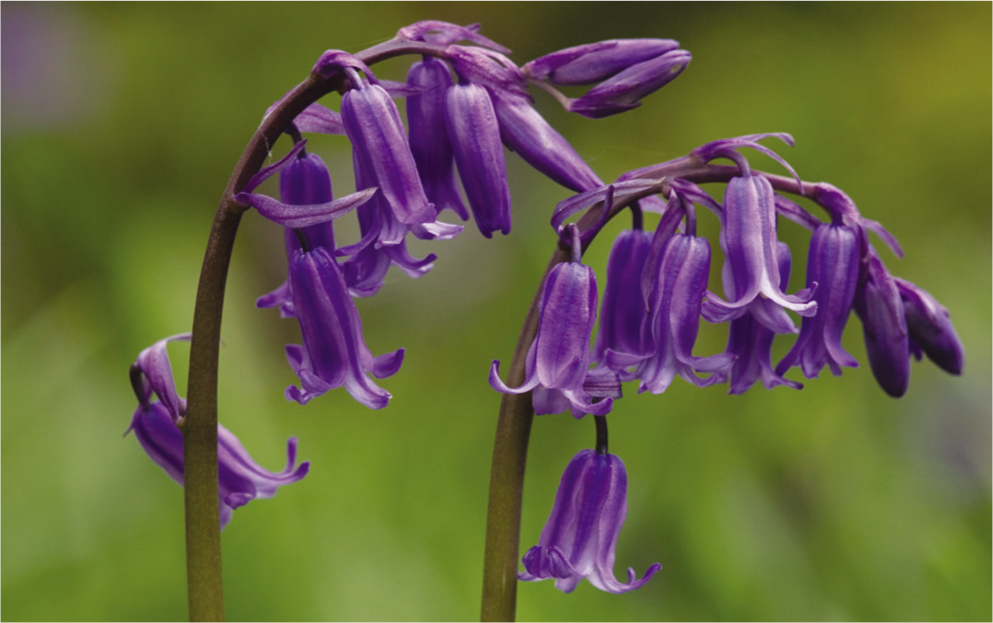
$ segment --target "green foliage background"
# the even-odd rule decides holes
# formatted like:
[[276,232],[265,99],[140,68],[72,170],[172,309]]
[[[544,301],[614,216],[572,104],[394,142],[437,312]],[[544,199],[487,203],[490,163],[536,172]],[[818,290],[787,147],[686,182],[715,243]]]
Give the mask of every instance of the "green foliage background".
[[[301,79],[324,49],[359,50],[390,37],[399,27],[424,18],[483,24],[483,33],[512,48],[519,64],[556,49],[612,37],[671,37],[695,55],[688,71],[633,112],[596,122],[568,115],[540,92],[537,106],[604,178],[677,156],[711,139],[768,131],[791,131],[798,147],[780,149],[805,179],[832,181],[902,241],[906,260],[881,252],[893,272],[931,291],[951,312],[968,354],[965,375],[949,378],[930,363],[915,364],[909,394],[894,401],[877,388],[867,367],[807,382],[803,391],[753,389],[742,397],[727,396],[723,386],[699,391],[678,380],[664,396],[638,395],[633,384],[611,417],[611,449],[626,461],[630,478],[629,515],[619,543],[617,575],[660,561],[664,570],[645,588],[622,597],[601,593],[584,583],[570,596],[546,582],[519,586],[519,618],[547,620],[902,619],[991,619],[990,389],[991,367],[991,6],[987,4],[899,4],[409,3],[4,5],[2,187],[2,617],[7,620],[178,620],[186,617],[181,490],[147,459],[133,438],[121,438],[135,406],[125,371],[141,349],[164,336],[189,330],[199,264],[213,212],[231,169],[266,108]],[[566,192],[509,155],[514,201],[514,233],[486,242],[471,225],[458,240],[429,246],[440,257],[433,272],[416,282],[394,272],[379,296],[358,302],[373,353],[407,347],[405,367],[382,385],[395,395],[388,409],[370,413],[339,389],[303,408],[282,399],[283,388],[296,381],[283,358],[282,345],[299,340],[295,324],[254,308],[254,299],[282,282],[285,266],[279,229],[250,213],[243,222],[229,283],[221,364],[220,417],[264,466],[282,466],[285,438],[295,434],[313,470],[305,480],[237,511],[223,538],[228,617],[233,620],[463,620],[477,617],[489,462],[499,396],[485,382],[490,359],[509,360],[522,317],[555,241],[547,217]],[[524,501],[522,551],[537,541],[565,463],[594,440],[592,423],[561,415],[535,421]],[[341,137],[314,137],[310,144],[330,164],[339,195],[351,190],[348,143]],[[43,56],[8,51],[15,25],[40,23],[51,40],[30,39]],[[793,290],[801,283],[806,234],[784,224],[796,261]],[[724,327],[705,327],[697,352],[708,355],[724,347]],[[845,346],[866,363],[859,324],[852,319]],[[603,273],[607,236],[590,250],[587,262]],[[180,384],[185,386],[186,345],[171,348]],[[377,71],[386,78],[403,79],[406,63],[392,60]],[[36,67],[26,87],[14,84],[19,67]]]

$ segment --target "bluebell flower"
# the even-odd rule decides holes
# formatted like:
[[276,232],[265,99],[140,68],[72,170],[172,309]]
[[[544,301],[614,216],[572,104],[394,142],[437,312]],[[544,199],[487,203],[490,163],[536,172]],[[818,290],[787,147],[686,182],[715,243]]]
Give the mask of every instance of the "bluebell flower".
[[941,368],[954,375],[961,374],[964,364],[964,349],[951,322],[947,309],[939,303],[927,292],[915,285],[900,278],[894,278],[904,306],[906,323],[909,333],[909,346],[911,352],[919,361],[923,353]]
[[726,261],[733,273],[736,293],[732,300],[726,303],[714,297],[708,297],[716,307],[722,307],[733,313],[753,301],[761,294],[783,307],[805,316],[811,316],[816,313],[817,303],[811,300],[814,291],[806,290],[794,295],[787,295],[781,290],[777,256],[776,217],[775,194],[768,180],[758,174],[732,178],[727,186],[723,203],[720,238],[722,248],[726,256]]
[[354,70],[347,69],[353,87],[342,96],[341,115],[347,135],[351,141],[357,157],[367,168],[374,180],[374,185],[380,188],[397,221],[404,224],[422,223],[435,220],[436,211],[426,197],[398,110],[386,90],[377,84],[372,84],[358,76]]
[[862,323],[867,353],[872,371],[879,385],[891,396],[900,398],[906,391],[909,383],[910,371],[909,357],[910,353],[909,337],[903,301],[897,284],[873,250],[862,258],[861,271],[855,297],[854,308]]
[[[767,390],[782,385],[796,389],[802,388],[801,384],[784,378],[781,372],[772,370],[771,349],[776,334],[796,333],[796,327],[783,309],[771,301],[760,297],[750,303],[745,309],[745,313],[730,321],[727,352],[735,356],[735,360],[730,369],[730,394],[742,394],[759,380]],[[789,247],[780,241],[778,248],[780,287],[785,288],[788,283],[791,269],[791,259]],[[733,272],[724,267],[725,290],[734,293]],[[703,316],[707,318],[708,301],[704,303]]]
[[[642,276],[651,247],[652,235],[637,228],[620,232],[613,244],[608,258],[606,282],[600,316],[600,323],[593,351],[593,361],[607,365],[608,352],[613,363],[621,359],[639,360],[648,354],[642,329],[647,313],[648,306],[642,291]],[[614,364],[615,372],[621,371],[626,366]]]
[[640,100],[674,80],[688,66],[692,55],[686,50],[672,50],[652,59],[634,65],[617,74],[594,87],[584,95],[572,101],[568,106],[568,110],[590,118],[600,118],[627,111],[640,106]]
[[427,196],[438,212],[444,209],[451,209],[464,220],[468,220],[468,214],[459,194],[455,180],[453,151],[446,128],[445,114],[447,90],[453,85],[450,67],[443,61],[426,56],[423,60],[412,64],[408,72],[407,84],[422,89],[421,93],[406,97],[406,108],[409,131],[410,147]]
[[[705,296],[710,264],[710,247],[706,239],[695,236],[691,232],[686,234],[675,234],[667,241],[656,274],[646,273],[645,278],[652,286],[649,302],[650,310],[643,331],[651,339],[652,351],[638,366],[634,375],[641,380],[639,392],[647,390],[655,394],[664,393],[676,375],[701,388],[724,380],[735,356],[729,352],[706,357],[696,357],[691,354],[698,333],[702,304]],[[704,380],[696,376],[696,372],[708,372],[712,375]],[[653,270],[649,261],[649,271]]]
[[[156,343],[143,351],[131,369],[131,380],[139,403],[127,432],[133,431],[143,449],[173,480],[182,485],[184,481],[183,436],[179,426],[185,416],[187,402],[178,396],[173,377],[167,351],[168,342],[176,340],[189,340],[189,333],[170,337]],[[289,438],[287,445],[287,466],[279,473],[270,472],[256,463],[233,434],[218,424],[218,473],[220,522],[222,530],[231,519],[233,510],[246,504],[253,499],[273,497],[280,486],[299,481],[309,472],[309,461],[296,466],[297,438]]]
[[811,239],[808,257],[806,283],[808,288],[816,287],[814,300],[817,304],[817,315],[804,318],[797,342],[777,366],[777,371],[780,375],[794,365],[800,365],[805,378],[815,378],[827,364],[835,376],[840,375],[842,366],[857,367],[858,363],[841,345],[842,335],[853,306],[859,276],[860,254],[860,243],[858,233],[845,225],[823,223],[815,230]]
[[[595,276],[591,268],[581,263],[580,235],[575,225],[570,223],[573,243],[573,251],[571,261],[556,265],[547,276],[539,303],[539,325],[537,334],[526,355],[526,379],[519,388],[510,388],[500,379],[498,371],[499,361],[494,360],[490,371],[489,382],[494,389],[503,393],[519,394],[534,390],[533,405],[537,414],[559,413],[569,407],[574,417],[581,418],[585,414],[604,415],[610,411],[614,397],[620,397],[620,384],[615,375],[598,371],[590,374],[590,343],[592,330],[595,324],[598,299]],[[605,398],[598,402],[593,398]]]
[[584,85],[593,84],[611,77],[630,67],[657,57],[678,48],[678,41],[663,39],[616,39],[581,45],[556,51],[527,63],[521,68],[525,75],[532,80],[544,80],[557,85]]
[[286,398],[303,404],[331,389],[343,386],[358,402],[374,410],[387,406],[391,395],[370,380],[368,374],[381,379],[393,375],[402,364],[404,348],[374,358],[363,340],[361,320],[337,262],[325,248],[317,247],[296,251],[290,260],[289,281],[296,315],[301,327],[303,345],[288,345],[286,349],[287,359],[301,381],[300,387],[291,386],[286,389]]
[[465,83],[448,88],[446,96],[445,118],[448,136],[451,141],[459,174],[479,230],[485,237],[490,238],[495,230],[507,235],[511,228],[511,200],[498,121],[487,89],[475,84]]
[[572,459],[562,477],[550,516],[540,536],[539,544],[529,549],[522,559],[525,571],[518,574],[519,580],[534,581],[554,578],[556,587],[566,593],[572,592],[584,577],[598,589],[617,594],[637,589],[649,581],[662,566],[657,563],[651,565],[640,580],[633,569],[628,570],[628,583],[618,582],[613,573],[617,540],[627,514],[627,476],[623,462],[613,454],[600,454],[592,450],[583,450]]

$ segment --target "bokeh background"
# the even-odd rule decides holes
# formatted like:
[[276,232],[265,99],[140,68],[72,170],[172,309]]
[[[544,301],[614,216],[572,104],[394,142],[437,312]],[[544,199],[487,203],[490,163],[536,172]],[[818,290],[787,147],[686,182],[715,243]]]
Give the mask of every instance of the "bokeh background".
[[[182,493],[124,433],[135,406],[125,371],[140,350],[154,341],[189,329],[200,259],[217,200],[238,157],[266,107],[302,79],[325,48],[358,51],[423,18],[483,24],[483,33],[511,48],[519,64],[559,48],[607,38],[674,37],[695,56],[687,72],[637,110],[599,122],[571,116],[539,92],[536,105],[604,178],[680,155],[712,139],[769,131],[793,132],[798,147],[780,149],[805,179],[837,184],[902,241],[906,259],[880,252],[892,271],[932,292],[949,310],[968,352],[965,374],[951,378],[927,362],[914,365],[910,391],[900,400],[889,399],[873,382],[854,317],[844,342],[864,366],[812,381],[801,391],[753,389],[744,396],[727,396],[725,386],[699,390],[677,380],[664,396],[641,395],[631,386],[611,417],[611,450],[625,460],[630,475],[629,515],[618,546],[618,575],[660,561],[664,569],[645,588],[622,597],[601,593],[586,584],[564,596],[548,582],[520,584],[518,614],[524,620],[991,619],[991,6],[987,3],[896,4],[414,3],[393,4],[2,4],[2,617],[7,620],[168,620],[186,617]],[[464,620],[478,617],[489,462],[499,397],[485,382],[490,359],[509,360],[524,313],[555,240],[547,222],[552,207],[569,193],[508,156],[514,200],[514,233],[487,241],[471,226],[455,241],[416,247],[439,254],[434,271],[416,282],[395,271],[378,296],[358,302],[373,353],[407,347],[405,367],[382,385],[395,395],[387,410],[368,412],[340,389],[301,408],[282,399],[284,386],[297,382],[283,359],[282,344],[299,340],[296,325],[252,303],[284,279],[285,263],[279,229],[250,213],[243,221],[229,281],[221,359],[220,418],[265,467],[282,467],[286,438],[295,434],[313,470],[305,480],[237,511],[223,538],[227,609],[231,620]],[[561,415],[535,420],[525,493],[521,551],[537,542],[563,469],[575,452],[593,443],[593,423]],[[340,195],[352,189],[348,145],[343,137],[313,137],[310,147],[329,163]],[[807,234],[784,224],[796,261],[793,291],[800,286]],[[697,354],[721,351],[726,328],[705,326]],[[590,249],[588,262],[602,273],[610,236]],[[393,60],[377,69],[381,77],[403,79],[407,62]],[[187,345],[170,347],[182,391]],[[701,215],[704,231],[717,232],[711,215]]]

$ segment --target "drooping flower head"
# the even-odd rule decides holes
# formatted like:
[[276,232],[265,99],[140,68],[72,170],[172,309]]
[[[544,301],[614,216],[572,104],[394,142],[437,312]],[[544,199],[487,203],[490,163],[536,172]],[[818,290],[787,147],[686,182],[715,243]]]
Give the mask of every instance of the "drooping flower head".
[[[536,414],[559,413],[568,407],[577,419],[586,414],[603,415],[610,411],[613,397],[620,397],[620,384],[614,375],[590,374],[590,339],[595,322],[598,299],[595,276],[591,268],[581,263],[580,235],[576,226],[570,223],[573,245],[571,261],[558,264],[547,275],[539,305],[539,329],[526,357],[526,378],[524,384],[517,388],[507,387],[500,378],[498,371],[499,361],[494,360],[490,371],[489,382],[494,389],[503,393],[519,394],[534,390],[533,402]],[[593,398],[605,398],[597,403]]]
[[[185,416],[186,401],[177,394],[166,347],[169,341],[190,339],[188,334],[169,337],[156,343],[143,351],[131,369],[131,380],[139,403],[127,432],[133,431],[143,449],[173,480],[182,485],[184,481],[183,435],[178,426]],[[270,472],[256,463],[233,434],[218,424],[218,476],[221,529],[231,520],[233,510],[257,498],[272,498],[280,486],[299,481],[309,472],[309,461],[296,466],[297,438],[289,438],[287,445],[287,464],[283,471],[276,473]]]
[[550,516],[541,534],[538,545],[530,548],[523,558],[524,571],[518,574],[519,580],[534,581],[554,578],[556,587],[566,593],[572,592],[584,577],[598,589],[617,594],[641,588],[662,566],[657,563],[651,565],[640,580],[633,569],[628,569],[628,583],[618,582],[613,573],[617,540],[627,514],[627,476],[624,464],[616,455],[584,449],[572,459],[563,475]]

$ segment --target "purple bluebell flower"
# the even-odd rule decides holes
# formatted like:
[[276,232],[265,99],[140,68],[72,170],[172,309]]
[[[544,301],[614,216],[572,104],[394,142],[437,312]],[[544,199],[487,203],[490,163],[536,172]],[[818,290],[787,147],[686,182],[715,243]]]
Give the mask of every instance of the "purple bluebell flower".
[[627,514],[627,477],[624,463],[614,454],[600,454],[592,450],[583,450],[573,458],[564,472],[549,519],[541,533],[539,544],[529,549],[522,559],[525,571],[518,574],[519,580],[534,581],[555,578],[555,587],[567,593],[572,592],[584,577],[597,589],[617,594],[637,589],[649,581],[662,566],[657,563],[651,565],[640,580],[633,569],[628,569],[629,583],[618,582],[613,573],[617,540]]
[[387,406],[391,395],[370,380],[367,373],[381,379],[393,375],[402,364],[404,349],[376,357],[372,356],[362,337],[361,320],[338,264],[327,250],[318,248],[297,250],[290,259],[289,280],[296,315],[301,327],[303,345],[288,345],[286,349],[287,359],[301,381],[301,387],[290,386],[286,391],[286,398],[303,404],[331,389],[343,386],[358,402],[374,410]]
[[[609,353],[614,362],[621,356],[639,360],[647,354],[642,329],[647,312],[647,305],[641,287],[642,277],[652,242],[652,235],[639,229],[623,230],[615,239],[608,258],[606,283],[600,317],[600,324],[593,351],[593,362],[605,364]],[[624,366],[615,366],[619,372]]]
[[450,67],[443,61],[426,56],[423,60],[412,64],[408,72],[408,83],[423,90],[419,95],[408,96],[406,109],[409,129],[410,146],[427,196],[438,212],[444,209],[451,209],[464,220],[468,220],[468,214],[459,194],[455,181],[453,151],[448,136],[445,119],[446,93],[453,84]]
[[781,306],[805,316],[816,314],[817,304],[811,300],[814,292],[805,289],[796,295],[786,295],[781,291],[777,257],[776,218],[775,194],[769,181],[758,174],[732,178],[727,186],[723,204],[720,238],[721,245],[734,276],[736,295],[732,301],[726,303],[714,296],[708,297],[715,307],[724,307],[730,314],[747,305],[761,294]]
[[[556,265],[547,275],[539,305],[539,329],[526,357],[526,380],[519,388],[510,388],[501,381],[498,371],[499,361],[493,361],[489,377],[490,386],[502,393],[520,394],[539,389],[532,397],[536,414],[560,413],[568,405],[574,417],[581,418],[584,414],[605,415],[612,407],[613,397],[619,397],[620,384],[615,375],[598,372],[590,375],[590,338],[595,323],[598,299],[595,276],[591,268],[581,263],[580,235],[576,226],[570,223],[573,240],[573,252],[571,261]],[[597,403],[593,398],[605,398]]]
[[[729,394],[743,394],[759,379],[767,390],[782,385],[795,389],[803,388],[801,384],[784,378],[779,371],[774,371],[771,362],[771,349],[776,333],[796,333],[796,327],[783,309],[769,300],[759,297],[746,307],[747,312],[730,321],[727,351],[736,357],[730,371]],[[785,288],[788,283],[791,270],[791,259],[789,247],[780,241],[778,248],[780,287]],[[734,292],[733,273],[725,264],[724,273],[726,290]],[[707,309],[709,301],[705,301],[703,308],[704,318],[708,316]]]
[[511,200],[498,122],[490,97],[486,89],[476,84],[468,83],[448,88],[446,97],[445,118],[448,136],[451,141],[460,176],[479,230],[485,237],[490,238],[495,230],[507,235],[511,228]]
[[649,60],[631,66],[594,87],[584,95],[570,102],[568,110],[590,118],[600,118],[623,112],[641,106],[640,100],[669,83],[683,71],[691,60],[691,54],[687,51],[678,49],[667,52]]
[[616,39],[582,45],[560,50],[526,63],[521,70],[532,80],[544,80],[557,85],[584,85],[596,83],[611,77],[630,67],[657,57],[678,48],[678,41],[663,39]]
[[374,178],[374,185],[380,188],[397,221],[404,224],[422,223],[435,220],[436,211],[426,197],[398,110],[389,94],[380,86],[361,79],[354,70],[348,69],[354,87],[342,96],[341,115],[346,131],[356,153]]
[[529,99],[516,94],[492,90],[490,92],[500,126],[500,133],[503,143],[537,170],[554,181],[576,192],[585,192],[604,185],[602,181],[562,135],[552,128],[531,104]]
[[[280,173],[280,199],[283,204],[301,206],[330,203],[333,199],[332,184],[330,175],[322,159],[316,154],[301,151]],[[279,307],[281,318],[294,318],[291,292],[287,281],[273,291],[259,298],[255,305],[260,308]],[[333,252],[335,248],[333,221],[328,221],[307,227],[301,230],[312,246],[321,246]],[[300,249],[299,237],[292,228],[284,228],[284,239],[288,258],[296,250]]]
[[815,299],[817,306],[817,315],[804,318],[797,342],[776,368],[778,374],[782,374],[794,365],[800,365],[805,378],[816,378],[825,365],[829,365],[833,375],[841,375],[841,367],[857,367],[858,363],[841,345],[842,335],[853,305],[859,277],[860,251],[859,233],[844,225],[823,223],[813,232],[809,249],[806,282],[808,288],[816,286]]
[[423,41],[441,45],[449,45],[462,40],[466,40],[489,49],[509,55],[510,50],[479,34],[480,23],[463,26],[436,20],[426,20],[409,25],[398,30],[396,39],[414,41]]
[[899,278],[894,278],[904,306],[906,322],[910,339],[909,344],[911,352],[919,361],[922,353],[947,372],[956,375],[961,374],[964,364],[964,356],[963,347],[950,320],[948,311],[929,294],[914,284]]
[[[705,296],[710,264],[710,248],[706,239],[689,234],[675,234],[667,242],[655,275],[646,274],[645,279],[651,279],[654,285],[649,298],[650,311],[645,323],[644,334],[650,337],[653,350],[635,371],[635,377],[641,379],[639,393],[648,390],[655,394],[663,393],[677,374],[697,387],[705,387],[724,380],[736,356],[727,352],[707,357],[696,357],[691,354],[698,333],[702,304]],[[696,376],[695,372],[711,372],[710,378],[702,379]]]
[[903,301],[897,284],[876,254],[870,250],[862,259],[861,272],[853,306],[862,323],[867,353],[872,371],[879,385],[891,396],[900,397],[907,391],[910,374],[910,351],[908,331]]
[[[139,403],[127,432],[133,431],[140,444],[152,460],[180,485],[184,482],[183,436],[177,425],[185,418],[186,401],[177,395],[167,351],[167,343],[174,340],[189,340],[189,333],[170,337],[156,343],[142,352],[131,369],[131,379]],[[299,481],[309,472],[309,461],[296,466],[297,438],[289,438],[287,446],[287,466],[279,473],[269,472],[256,463],[233,434],[218,424],[218,471],[220,523],[222,530],[231,519],[233,510],[257,498],[272,498],[280,486]]]

